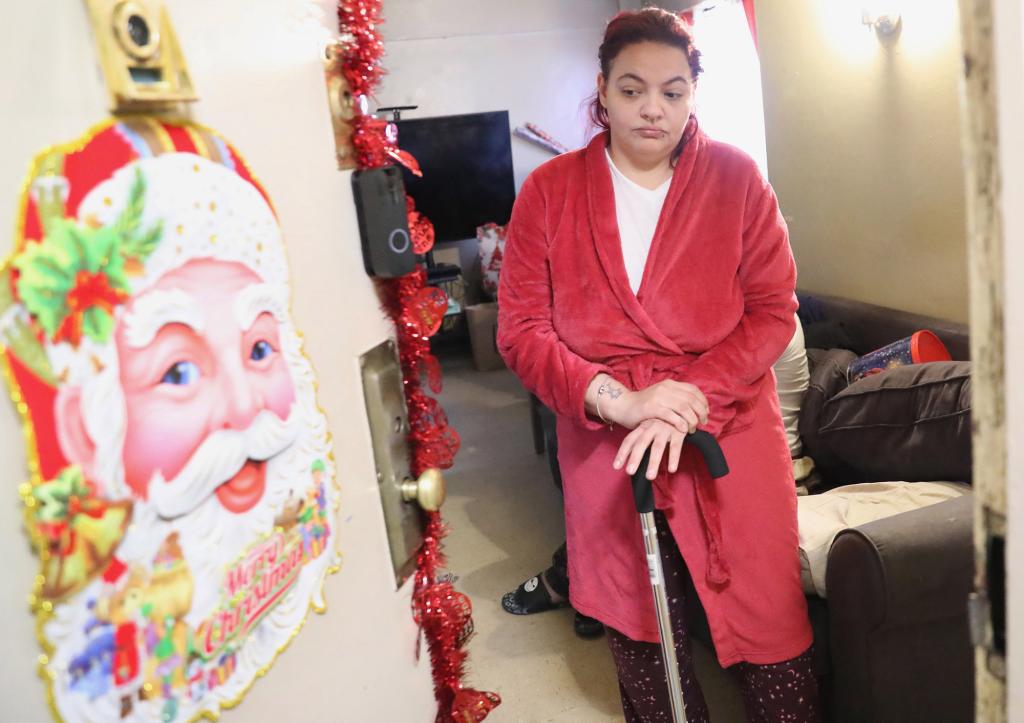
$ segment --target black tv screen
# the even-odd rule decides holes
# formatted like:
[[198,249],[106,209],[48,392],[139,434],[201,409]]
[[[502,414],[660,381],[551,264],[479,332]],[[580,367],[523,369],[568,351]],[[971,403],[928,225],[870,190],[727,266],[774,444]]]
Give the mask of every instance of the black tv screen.
[[411,153],[417,160],[423,172],[421,179],[403,168],[406,188],[416,203],[416,208],[433,223],[437,242],[475,238],[477,226],[490,222],[505,224],[509,219],[515,195],[508,111],[491,112],[404,120],[397,121],[399,147]]

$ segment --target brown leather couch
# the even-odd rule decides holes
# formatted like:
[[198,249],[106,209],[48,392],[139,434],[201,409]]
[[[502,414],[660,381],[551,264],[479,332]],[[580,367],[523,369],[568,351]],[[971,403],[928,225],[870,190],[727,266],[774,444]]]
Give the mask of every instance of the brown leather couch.
[[[909,723],[964,723],[974,720],[973,650],[968,630],[967,601],[973,578],[973,514],[971,494],[846,530],[837,535],[829,554],[826,578],[827,600],[809,596],[809,608],[816,636],[817,661],[827,720],[834,722]],[[964,325],[834,297],[801,294],[801,316],[807,330],[815,322],[835,325],[850,341],[852,350],[860,355],[924,328],[936,332],[956,360],[969,360],[969,336]],[[840,482],[858,481],[847,473]]]

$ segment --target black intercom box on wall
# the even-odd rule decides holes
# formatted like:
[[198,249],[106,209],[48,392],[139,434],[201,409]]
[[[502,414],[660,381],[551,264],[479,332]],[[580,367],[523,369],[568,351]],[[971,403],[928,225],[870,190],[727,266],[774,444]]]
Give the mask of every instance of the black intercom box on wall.
[[365,271],[372,276],[390,278],[406,275],[414,270],[416,260],[409,233],[406,206],[406,196],[401,172],[395,165],[381,168],[355,171],[352,176],[352,184],[360,232]]

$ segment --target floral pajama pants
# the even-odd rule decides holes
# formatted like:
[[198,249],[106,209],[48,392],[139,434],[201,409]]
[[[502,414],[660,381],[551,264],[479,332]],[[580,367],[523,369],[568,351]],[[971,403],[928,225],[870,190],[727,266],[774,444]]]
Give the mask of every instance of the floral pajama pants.
[[[739,680],[749,723],[818,723],[821,719],[819,708],[817,682],[813,672],[810,649],[794,659],[778,663],[759,665],[741,662],[729,669]],[[671,723],[671,707],[662,662],[660,645],[632,640],[614,629],[607,628],[609,644],[616,665],[625,720],[629,723]],[[684,607],[687,590],[687,568],[662,513],[656,510],[655,515],[674,639],[688,723],[706,723],[709,719],[708,709],[695,673],[691,642],[686,626]]]

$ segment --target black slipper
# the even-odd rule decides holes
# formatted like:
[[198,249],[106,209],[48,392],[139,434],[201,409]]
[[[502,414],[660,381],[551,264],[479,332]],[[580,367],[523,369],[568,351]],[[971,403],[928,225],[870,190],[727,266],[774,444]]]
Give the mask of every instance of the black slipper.
[[604,632],[604,626],[600,621],[577,612],[576,611],[574,621],[574,630],[577,636],[584,638],[596,638],[601,636]]
[[546,586],[538,575],[525,581],[514,590],[505,594],[502,598],[501,603],[504,610],[514,615],[528,615],[567,606],[568,601],[557,602],[552,599]]

